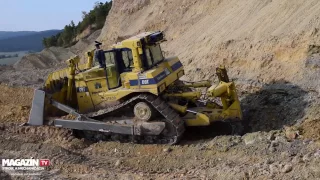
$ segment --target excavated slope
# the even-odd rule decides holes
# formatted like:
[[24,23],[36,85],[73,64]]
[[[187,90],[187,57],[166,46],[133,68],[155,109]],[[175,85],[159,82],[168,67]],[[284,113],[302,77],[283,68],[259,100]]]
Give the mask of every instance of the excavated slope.
[[320,1],[316,0],[203,0],[185,0],[181,1],[171,0],[115,0],[99,39],[106,46],[143,31],[161,30],[165,31],[167,40],[164,44],[164,49],[166,56],[177,55],[185,67],[187,80],[217,80],[215,76],[215,68],[220,65],[225,65],[228,69],[230,77],[236,82],[246,118],[250,121],[252,131],[269,131],[305,121],[319,119],[320,115],[320,54],[320,35],[319,31],[320,23]]
[[320,80],[318,82],[320,62],[313,58],[319,51],[319,44],[320,38],[318,29],[320,25],[320,1],[316,0],[221,0],[185,0],[181,1],[171,0],[158,1],[154,0],[115,0],[110,14],[107,19],[99,39],[109,45],[124,38],[142,31],[161,30],[166,31],[167,42],[164,48],[168,55],[178,55],[185,66],[190,79],[212,78],[215,72],[215,67],[221,64],[228,67],[231,76],[240,82],[269,83],[276,81],[288,81],[301,86],[309,86],[319,90]]

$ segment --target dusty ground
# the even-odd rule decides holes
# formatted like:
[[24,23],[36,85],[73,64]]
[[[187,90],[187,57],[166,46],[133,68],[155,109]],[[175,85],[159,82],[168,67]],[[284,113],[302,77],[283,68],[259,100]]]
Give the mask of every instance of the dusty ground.
[[[316,119],[304,121],[301,125],[289,126],[290,122],[279,119],[286,114],[291,115],[282,110],[288,106],[279,106],[279,118],[273,119],[274,122],[251,121],[251,132],[243,136],[217,136],[217,134],[209,133],[208,127],[204,134],[202,129],[189,129],[181,143],[175,146],[153,145],[140,145],[127,143],[107,142],[92,143],[83,139],[76,139],[68,131],[50,127],[17,127],[21,123],[25,122],[29,112],[33,89],[29,88],[8,87],[1,84],[0,107],[4,110],[0,117],[0,158],[49,158],[52,164],[49,169],[39,176],[29,177],[34,178],[81,179],[88,179],[92,178],[99,179],[315,179],[320,178],[320,171],[319,167],[320,159],[320,120]],[[275,100],[263,91],[256,91],[256,93],[244,95],[243,102],[248,110],[250,117],[256,118],[257,114],[254,110],[267,114],[276,110],[271,107]],[[256,98],[256,102],[250,105],[245,102]],[[14,176],[13,179],[24,179],[28,177]],[[288,98],[282,103],[291,103],[292,99]],[[265,113],[260,107],[262,103],[266,109]],[[217,130],[212,126],[212,131]],[[286,124],[287,128],[281,128]],[[265,132],[260,131],[264,128]]]

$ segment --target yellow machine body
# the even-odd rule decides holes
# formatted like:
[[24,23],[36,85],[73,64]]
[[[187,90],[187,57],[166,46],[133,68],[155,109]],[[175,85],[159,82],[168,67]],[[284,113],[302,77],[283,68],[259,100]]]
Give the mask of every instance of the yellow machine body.
[[[101,68],[93,65],[93,51],[87,53],[88,61],[85,65],[79,65],[79,57],[74,57],[67,60],[68,68],[54,72],[49,75],[45,85],[45,90],[50,94],[52,98],[61,103],[75,108],[79,113],[84,114],[97,111],[116,104],[120,101],[128,97],[142,93],[149,93],[157,96],[161,96],[175,111],[179,113],[187,126],[207,126],[216,121],[221,121],[235,119],[241,120],[242,116],[241,109],[234,82],[230,82],[228,78],[224,67],[220,67],[217,73],[219,77],[220,83],[212,86],[209,81],[180,85],[176,85],[180,77],[184,75],[184,71],[181,61],[176,57],[164,58],[159,44],[163,41],[163,34],[160,32],[146,32],[125,40],[112,46],[112,49],[105,51],[106,61],[106,68]],[[197,104],[203,94],[199,91],[169,91],[178,86],[182,88],[209,88],[207,92],[206,96],[219,98],[222,104],[211,102],[204,103],[200,106],[193,106],[189,107],[189,104]],[[183,99],[191,103],[181,104],[176,102]],[[51,106],[47,106],[47,112],[55,112]]]

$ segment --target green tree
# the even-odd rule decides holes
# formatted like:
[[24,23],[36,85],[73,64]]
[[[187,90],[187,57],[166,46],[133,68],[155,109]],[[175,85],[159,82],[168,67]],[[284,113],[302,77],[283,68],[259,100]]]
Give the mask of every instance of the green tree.
[[112,5],[112,1],[108,2],[104,3],[100,2],[96,2],[93,8],[93,9],[88,12],[82,11],[82,21],[75,25],[74,21],[70,21],[72,22],[70,24],[65,26],[62,32],[54,36],[49,37],[42,40],[42,44],[46,47],[56,46],[60,46],[67,47],[72,45],[75,44],[75,38],[87,28],[90,26],[94,27],[94,29],[101,29],[103,26],[105,22],[107,16],[110,10]]

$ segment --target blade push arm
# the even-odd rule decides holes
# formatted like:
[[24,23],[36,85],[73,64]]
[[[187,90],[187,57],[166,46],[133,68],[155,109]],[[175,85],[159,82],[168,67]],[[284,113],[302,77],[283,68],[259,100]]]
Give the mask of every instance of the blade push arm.
[[234,82],[230,82],[225,67],[221,67],[217,68],[217,75],[220,81],[218,85],[216,86],[212,86],[208,89],[207,94],[208,97],[220,97],[223,106],[223,110],[224,110],[222,114],[224,117],[233,118],[237,118],[242,119],[242,116],[240,104]]

